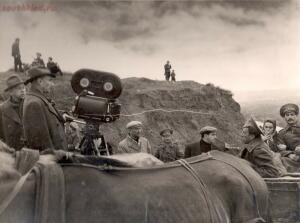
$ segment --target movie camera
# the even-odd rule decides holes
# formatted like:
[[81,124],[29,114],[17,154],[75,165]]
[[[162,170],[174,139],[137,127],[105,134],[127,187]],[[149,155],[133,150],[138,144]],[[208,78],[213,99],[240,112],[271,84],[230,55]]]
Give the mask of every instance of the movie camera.
[[79,146],[82,154],[87,155],[109,155],[109,148],[99,130],[100,123],[108,123],[117,120],[120,116],[121,106],[118,102],[117,99],[120,95],[122,91],[122,84],[120,79],[116,74],[88,69],[80,69],[73,74],[71,81],[71,85],[73,90],[77,95],[75,99],[75,103],[72,109],[73,114],[76,118],[83,119],[86,124],[84,130],[83,129],[84,136]]

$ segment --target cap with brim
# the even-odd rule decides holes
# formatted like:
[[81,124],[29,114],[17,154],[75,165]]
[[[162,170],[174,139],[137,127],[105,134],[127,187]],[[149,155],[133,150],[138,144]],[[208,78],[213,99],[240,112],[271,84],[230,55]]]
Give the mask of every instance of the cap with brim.
[[201,128],[199,133],[201,134],[208,133],[208,134],[212,132],[216,132],[217,130],[217,128],[210,126],[206,126],[202,128]]
[[22,84],[24,84],[23,80],[18,76],[16,75],[12,75],[14,76],[9,76],[11,77],[7,78],[6,83],[6,88],[4,90],[5,92],[10,90]]
[[253,118],[252,117],[248,119],[245,123],[243,127],[244,128],[252,127],[256,132],[258,134],[263,134],[262,131],[258,126]]
[[167,129],[162,129],[164,130],[160,131],[160,135],[163,136],[164,133],[169,132],[171,133],[169,134],[173,134],[173,130],[169,128],[165,128]]
[[48,69],[42,68],[33,68],[27,71],[27,73],[29,78],[25,81],[25,84],[27,84],[41,77],[48,76],[55,78],[56,76],[55,74],[51,73]]
[[132,121],[130,122],[126,125],[127,130],[128,129],[134,127],[141,127],[142,125],[142,123],[138,121]]
[[280,109],[280,113],[281,117],[284,117],[285,115],[285,113],[290,112],[295,112],[296,115],[300,114],[299,113],[299,109],[298,105],[290,103],[283,105]]

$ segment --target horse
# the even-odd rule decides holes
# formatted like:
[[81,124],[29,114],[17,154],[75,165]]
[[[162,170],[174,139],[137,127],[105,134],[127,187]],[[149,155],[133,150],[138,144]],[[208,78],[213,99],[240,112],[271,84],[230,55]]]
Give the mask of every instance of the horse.
[[[178,222],[205,223],[262,223],[267,219],[268,197],[267,187],[263,179],[244,161],[231,155],[218,151],[211,151],[210,153],[170,163],[157,165],[150,167],[134,167],[123,162],[120,158],[116,160],[117,166],[105,165],[93,165],[89,163],[75,162],[62,162],[58,164],[53,162],[49,165],[42,164],[47,170],[47,166],[58,168],[62,176],[60,181],[56,180],[58,176],[57,172],[50,174],[48,178],[57,181],[49,185],[38,180],[40,175],[33,171],[28,173],[26,180],[21,188],[2,213],[0,204],[0,222],[11,223],[72,223],[78,223],[82,222],[89,223],[104,222],[113,223],[120,222],[125,223]],[[6,154],[4,160],[9,167],[1,168],[0,175],[0,202],[12,192],[22,177],[12,164],[14,159]],[[47,191],[42,185],[51,190],[46,196],[42,196],[42,191]],[[58,202],[53,198],[58,194]],[[115,158],[109,157],[110,163]]]

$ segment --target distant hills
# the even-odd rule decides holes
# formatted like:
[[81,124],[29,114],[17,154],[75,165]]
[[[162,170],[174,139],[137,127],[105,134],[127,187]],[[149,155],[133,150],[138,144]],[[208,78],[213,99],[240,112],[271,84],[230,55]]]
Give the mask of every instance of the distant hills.
[[285,124],[284,120],[280,117],[279,112],[280,107],[284,104],[289,103],[294,103],[300,105],[300,91],[295,89],[281,89],[279,90],[271,90],[247,92],[237,92],[234,97],[238,101],[241,106],[241,111],[244,116],[247,117],[251,115],[255,116],[259,121],[263,121],[266,118],[272,118],[276,119],[279,125],[283,127]]

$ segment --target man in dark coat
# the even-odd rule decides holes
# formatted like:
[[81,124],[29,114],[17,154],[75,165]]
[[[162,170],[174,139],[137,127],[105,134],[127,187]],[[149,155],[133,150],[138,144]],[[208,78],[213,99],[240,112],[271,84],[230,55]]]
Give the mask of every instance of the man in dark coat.
[[169,81],[171,73],[171,69],[172,67],[169,61],[166,61],[168,62],[164,65],[165,73],[165,78],[168,82]]
[[20,115],[21,104],[25,96],[25,92],[26,92],[25,88],[24,83],[20,77],[16,75],[11,75],[6,81],[6,87],[5,91],[10,97],[5,101],[1,107],[1,129],[2,138],[6,144],[15,149],[20,150],[24,146],[23,127]]
[[252,164],[253,169],[257,171],[262,177],[266,178],[270,178],[279,177],[280,173],[275,164],[273,155],[269,147],[263,141],[261,137],[262,132],[255,122],[251,117],[243,126],[242,135],[242,139],[245,144],[245,148],[241,152],[241,158],[242,158],[248,161]]
[[200,131],[201,139],[199,143],[199,141],[188,145],[186,146],[184,156],[186,158],[196,156],[210,151],[214,149],[219,149],[213,144],[215,143],[217,138],[217,133],[216,135],[217,129],[214,127],[208,126],[204,126]]
[[23,109],[23,120],[25,137],[27,142],[28,147],[33,149],[42,150],[49,149],[56,150],[60,149],[65,150],[67,149],[67,145],[66,138],[64,130],[64,119],[56,109],[53,102],[49,99],[47,97],[51,92],[54,84],[52,79],[56,76],[47,69],[39,68],[33,68],[28,71],[29,78],[25,83],[31,83],[30,89],[26,95],[24,102]]
[[15,41],[12,46],[12,55],[14,58],[14,68],[16,72],[18,71],[22,72],[23,71],[22,66],[21,57],[19,47],[19,43],[20,39],[18,38],[16,38]]

